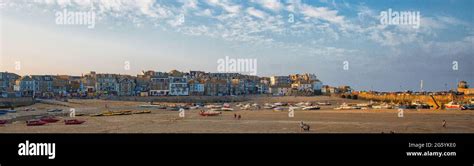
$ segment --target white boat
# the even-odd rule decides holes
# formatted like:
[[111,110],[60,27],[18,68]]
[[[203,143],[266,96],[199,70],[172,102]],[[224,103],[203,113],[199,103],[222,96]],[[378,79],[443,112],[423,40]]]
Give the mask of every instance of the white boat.
[[303,107],[302,110],[318,110],[321,108],[318,106],[306,106],[308,107]]
[[223,107],[222,109],[221,107],[221,111],[234,111],[234,109],[232,108]]
[[282,107],[277,107],[272,109],[275,111],[283,111],[285,109]]
[[351,106],[350,104],[344,103],[343,104],[336,108],[334,109],[341,110],[348,110],[357,109],[361,109],[361,107],[357,106]]
[[319,102],[316,104],[321,105],[332,105],[328,102]]
[[206,105],[205,108],[209,108],[213,109],[214,108],[215,109],[223,107],[219,105]]

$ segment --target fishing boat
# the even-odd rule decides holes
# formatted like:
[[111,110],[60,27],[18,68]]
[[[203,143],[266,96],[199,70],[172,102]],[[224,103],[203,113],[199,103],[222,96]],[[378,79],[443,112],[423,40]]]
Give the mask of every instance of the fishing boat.
[[145,108],[149,108],[162,109],[166,109],[167,107],[163,105],[139,105],[139,107]]
[[392,109],[393,108],[392,105],[385,103],[383,103],[379,105],[372,105],[371,107],[374,109]]
[[448,109],[460,109],[461,107],[461,105],[459,104],[457,104],[452,101],[450,102],[446,104],[445,103],[445,108]]
[[208,111],[201,111],[200,110],[199,115],[204,116],[216,116],[221,114],[221,112],[217,111],[210,110]]
[[287,103],[277,102],[278,103],[274,103],[273,106],[287,106],[288,104]]
[[102,116],[112,116],[115,114],[113,113],[114,112],[109,111],[101,113]]
[[466,104],[462,106],[461,109],[462,110],[474,110],[474,104]]
[[302,110],[318,110],[321,108],[318,106],[306,106],[308,107],[303,107]]
[[134,114],[142,114],[151,113],[151,111],[149,110],[145,110],[141,111],[136,111],[132,113]]
[[92,113],[94,114],[90,114],[88,115],[92,117],[103,116],[103,114],[101,113]]
[[362,108],[358,106],[354,106],[351,104],[344,103],[342,104],[338,107],[333,109],[340,110],[347,110],[356,109],[360,109]]
[[36,111],[36,109],[32,108],[26,108],[22,111],[27,111],[25,112],[32,111]]
[[27,126],[39,126],[47,124],[48,123],[40,120],[28,120],[26,123]]
[[85,122],[84,120],[72,119],[68,119],[70,120],[64,120],[66,126],[67,125],[76,125],[81,124]]
[[111,113],[113,114],[111,115],[130,115],[133,113],[130,111],[116,111]]
[[234,111],[234,109],[232,108],[228,108],[224,107],[220,109],[222,110],[220,111]]
[[332,105],[328,102],[319,102],[316,104],[321,105]]
[[285,109],[282,107],[276,107],[272,109],[275,111],[283,111]]
[[18,112],[15,110],[0,110],[0,114],[14,113]]
[[48,112],[62,112],[64,110],[60,109],[52,109],[50,110],[46,111]]
[[224,103],[222,107],[225,108],[230,108],[231,107],[229,103]]
[[220,108],[223,106],[215,105],[206,105],[205,108],[216,109]]
[[51,116],[46,116],[48,117],[44,117],[40,118],[41,121],[49,123],[54,123],[60,120],[56,118]]

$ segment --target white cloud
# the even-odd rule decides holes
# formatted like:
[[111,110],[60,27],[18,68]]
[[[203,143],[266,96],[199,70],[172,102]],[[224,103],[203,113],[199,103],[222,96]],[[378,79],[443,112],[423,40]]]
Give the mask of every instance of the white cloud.
[[319,19],[331,22],[332,23],[341,24],[345,23],[344,18],[344,16],[342,16],[338,15],[338,11],[334,10],[331,10],[325,7],[315,7],[308,5],[302,5],[301,8],[301,12],[305,15],[310,17]]
[[266,13],[263,12],[259,10],[252,7],[248,7],[250,8],[246,8],[248,9],[246,10],[248,14],[258,18],[263,19],[266,17]]
[[231,3],[226,0],[207,0],[207,3],[213,6],[218,6],[220,7],[229,13],[236,13],[240,12],[240,10],[241,6],[237,5],[235,5]]
[[261,6],[267,9],[274,11],[278,11],[282,9],[283,8],[283,4],[278,0],[252,0],[252,2],[260,4]]

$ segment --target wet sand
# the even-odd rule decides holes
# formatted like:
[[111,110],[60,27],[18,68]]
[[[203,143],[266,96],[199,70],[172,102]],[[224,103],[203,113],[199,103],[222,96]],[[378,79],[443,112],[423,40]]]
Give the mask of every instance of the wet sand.
[[[288,111],[276,112],[268,109],[252,110],[240,110],[225,112],[218,116],[205,117],[198,115],[199,110],[185,110],[185,118],[180,118],[177,111],[154,109],[144,109],[137,106],[148,103],[141,102],[93,100],[71,100],[67,103],[69,107],[44,104],[35,104],[27,108],[36,108],[36,111],[30,112],[19,111],[15,113],[16,117],[26,117],[30,118],[42,114],[47,114],[46,110],[56,108],[63,108],[66,116],[70,108],[74,108],[77,114],[82,113],[86,114],[102,112],[106,110],[105,105],[112,111],[127,110],[152,110],[151,114],[139,114],[115,116],[103,116],[99,117],[79,116],[75,119],[85,120],[85,124],[77,125],[65,125],[62,121],[41,126],[26,126],[24,119],[0,126],[0,133],[308,133],[300,130],[298,122],[303,121],[311,126],[309,133],[386,133],[392,132],[399,133],[474,133],[474,111],[446,110],[405,110],[403,119],[398,117],[398,111],[394,109],[374,110],[334,110],[333,108],[344,102],[353,103],[361,103],[366,101],[343,99],[324,96],[315,97],[254,97],[249,103],[258,103],[262,105],[267,102],[330,102],[332,106],[322,106],[321,110],[306,111],[296,110],[294,117],[288,117]],[[234,114],[241,114],[242,120],[234,119]],[[441,127],[444,119],[447,123],[447,128]],[[234,109],[237,103],[231,103]],[[59,119],[70,119],[65,116]]]

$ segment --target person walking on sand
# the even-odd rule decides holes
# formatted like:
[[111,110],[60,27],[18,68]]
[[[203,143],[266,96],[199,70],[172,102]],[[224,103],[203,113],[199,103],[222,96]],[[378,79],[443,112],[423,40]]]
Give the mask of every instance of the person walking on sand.
[[237,114],[234,113],[234,119],[238,118],[237,117]]
[[238,118],[239,121],[241,119],[241,115],[239,113]]
[[442,123],[443,128],[446,128],[446,121],[444,119]]

